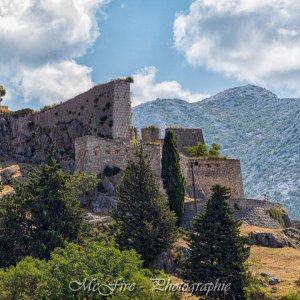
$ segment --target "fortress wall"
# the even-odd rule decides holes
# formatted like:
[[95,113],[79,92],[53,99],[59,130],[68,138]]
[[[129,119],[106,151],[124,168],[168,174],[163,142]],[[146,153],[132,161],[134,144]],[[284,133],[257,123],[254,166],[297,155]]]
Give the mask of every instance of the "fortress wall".
[[[283,227],[275,220],[271,218],[267,211],[269,208],[282,209],[283,207],[281,204],[252,199],[229,199],[228,203],[234,213],[234,217],[242,221],[243,223],[256,226],[270,228],[279,229]],[[184,207],[183,226],[184,227],[189,230],[192,230],[192,221],[196,214],[195,209],[195,205],[193,201],[191,202],[186,202]],[[206,201],[197,201],[197,211],[205,214],[205,207]],[[285,218],[286,222],[290,222],[288,217]]]
[[142,128],[141,131],[141,137],[143,142],[152,142],[159,141],[160,139],[160,128],[152,126],[148,126],[150,127]]
[[113,107],[113,115],[112,138],[130,138],[132,135],[132,114],[131,110],[130,89],[130,84],[123,80],[119,80],[114,82],[113,91],[114,96]]
[[204,143],[204,140],[202,130],[198,128],[180,128],[170,127],[165,130],[166,131],[172,131],[174,134],[175,141],[176,141],[179,152],[180,152],[186,155],[188,154],[186,150],[185,149],[186,146],[192,146],[196,145],[197,142],[201,142]]
[[76,97],[48,110],[21,117],[17,117],[10,114],[4,116],[10,127],[9,137],[6,133],[6,139],[9,140],[7,150],[17,158],[26,160],[29,159],[35,162],[43,161],[44,157],[45,151],[52,142],[56,142],[59,157],[63,160],[74,161],[74,148],[75,138],[90,135],[110,138],[125,137],[129,138],[131,134],[131,127],[130,88],[130,84],[124,80],[118,79],[102,85],[97,85],[88,91]]
[[240,160],[234,159],[218,159],[188,158],[184,156],[181,156],[181,164],[184,175],[186,179],[187,190],[190,196],[193,197],[191,163],[193,163],[194,167],[194,172],[196,191],[196,197],[200,197],[202,191],[206,195],[206,199],[211,194],[210,189],[213,185],[218,184],[225,186],[231,189],[231,194],[232,198],[244,198],[243,185],[241,169]]
[[[103,172],[106,166],[112,167],[117,166],[123,170],[125,169],[129,160],[135,160],[135,147],[131,139],[113,139],[115,140],[99,138],[91,136],[85,136],[85,137],[75,139],[75,170],[99,174]],[[161,145],[152,145],[148,144],[143,146],[143,151],[148,154],[154,174],[159,178],[161,173],[161,156],[162,152]]]

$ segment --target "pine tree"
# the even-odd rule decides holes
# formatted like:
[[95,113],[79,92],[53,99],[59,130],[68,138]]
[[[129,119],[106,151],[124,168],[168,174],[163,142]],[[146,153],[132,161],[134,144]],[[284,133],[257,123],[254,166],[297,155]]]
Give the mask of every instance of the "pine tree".
[[230,283],[230,289],[226,292],[211,291],[207,296],[205,291],[198,291],[194,294],[201,296],[205,295],[206,299],[245,299],[246,273],[244,264],[249,256],[250,250],[246,245],[247,238],[241,236],[239,231],[240,221],[234,219],[229,206],[226,201],[230,197],[228,189],[219,185],[212,186],[212,194],[210,200],[208,201],[205,214],[198,214],[194,220],[194,232],[190,234],[188,238],[191,256],[183,263],[183,276],[189,283],[215,283],[218,279],[220,283]]
[[173,132],[167,131],[165,135],[162,158],[162,172],[161,176],[163,181],[164,190],[165,189],[168,196],[169,201],[169,205],[172,211],[174,211],[177,217],[177,225],[178,227],[181,223],[184,210],[185,184],[185,180],[182,174],[180,164],[180,159],[179,154],[177,150],[177,146],[175,141]]
[[62,246],[65,241],[72,241],[76,240],[80,232],[83,220],[83,213],[81,209],[79,200],[75,197],[72,188],[68,183],[71,177],[69,173],[65,172],[61,169],[54,156],[55,150],[52,146],[47,155],[46,163],[31,170],[26,181],[17,183],[14,187],[15,193],[10,196],[1,198],[0,207],[0,266],[5,267],[18,261],[25,256],[32,256],[37,258],[50,259],[50,253],[55,247]]
[[134,248],[141,256],[144,261],[146,266],[159,254],[167,250],[175,240],[176,236],[176,228],[175,224],[176,218],[173,212],[170,211],[167,201],[160,190],[156,179],[151,169],[150,162],[147,157],[143,152],[142,148],[138,148],[136,155],[136,162],[129,161],[124,173],[122,182],[117,192],[118,202],[117,209],[114,210],[113,216],[117,224],[118,233],[117,241],[121,248],[126,249]]

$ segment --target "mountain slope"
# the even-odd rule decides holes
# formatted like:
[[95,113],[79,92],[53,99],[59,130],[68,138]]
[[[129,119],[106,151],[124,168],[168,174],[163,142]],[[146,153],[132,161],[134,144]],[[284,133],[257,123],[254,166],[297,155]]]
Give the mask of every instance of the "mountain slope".
[[262,198],[266,192],[271,200],[283,203],[288,209],[292,217],[300,219],[300,99],[281,99],[266,89],[251,85],[226,90],[212,97],[196,103],[188,103],[182,100],[174,99],[158,100],[140,105],[134,108],[133,119],[135,127],[140,128],[149,125],[157,125],[163,129],[168,126],[173,125],[202,128],[206,143],[210,144],[214,142],[221,144],[223,155],[241,158],[246,197]]

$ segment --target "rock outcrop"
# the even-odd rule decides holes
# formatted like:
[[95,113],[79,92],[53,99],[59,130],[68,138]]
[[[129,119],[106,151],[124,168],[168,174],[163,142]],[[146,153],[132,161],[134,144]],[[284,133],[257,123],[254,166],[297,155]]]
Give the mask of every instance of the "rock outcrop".
[[256,245],[268,247],[275,248],[292,247],[292,245],[288,238],[286,237],[279,236],[273,233],[255,232],[251,232],[249,235],[249,244],[252,245]]

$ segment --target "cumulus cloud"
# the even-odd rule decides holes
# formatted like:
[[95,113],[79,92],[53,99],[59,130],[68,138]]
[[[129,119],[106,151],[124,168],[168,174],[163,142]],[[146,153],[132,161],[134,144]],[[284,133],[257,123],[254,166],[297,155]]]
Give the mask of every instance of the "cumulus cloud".
[[0,63],[1,67],[0,80],[11,88],[11,93],[22,97],[26,100],[38,99],[43,103],[47,103],[61,99],[65,99],[92,86],[91,68],[76,63],[74,59],[84,54],[100,34],[96,19],[96,11],[106,4],[108,0],[28,0],[0,0]]
[[[45,105],[48,104],[54,100],[58,102],[64,99],[68,99],[75,95],[79,94],[81,92],[89,89],[93,84],[91,80],[91,73],[92,69],[86,66],[79,65],[72,60],[68,61],[62,61],[61,63],[44,65],[33,69],[27,69],[23,70],[20,79],[20,85],[24,94],[25,101],[33,98],[37,95],[43,95]],[[61,98],[63,94],[63,98]]]
[[183,89],[180,83],[176,81],[169,81],[157,82],[156,77],[157,72],[157,68],[153,66],[147,66],[133,75],[134,79],[134,83],[132,86],[132,93],[133,104],[136,105],[159,98],[163,98],[170,99],[176,98],[181,99],[192,102],[199,101],[209,96],[204,94],[197,93],[193,93],[187,89]]
[[191,5],[188,13],[179,13],[176,17],[174,24],[174,37],[175,47],[184,54],[189,64],[203,67],[207,69],[256,84],[262,84],[273,88],[279,87],[300,93],[300,25],[299,21],[300,13],[300,2],[292,0],[262,0],[258,1],[248,0],[196,0]]

